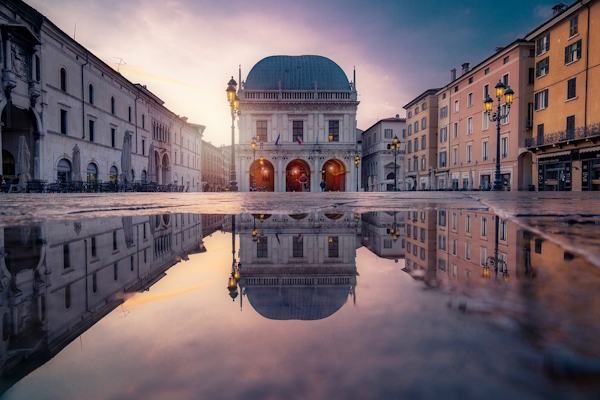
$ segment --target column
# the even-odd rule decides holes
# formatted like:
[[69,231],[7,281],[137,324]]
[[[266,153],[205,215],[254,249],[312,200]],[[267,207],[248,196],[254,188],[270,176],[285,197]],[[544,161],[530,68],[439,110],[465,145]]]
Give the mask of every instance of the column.
[[285,192],[285,186],[283,168],[283,163],[281,158],[279,157],[278,159],[276,175],[277,179],[275,181],[275,189],[273,189],[277,192]]
[[[3,170],[3,161],[1,151],[0,152],[0,175],[4,175]],[[2,150],[2,131],[3,123],[0,122],[0,150]]]

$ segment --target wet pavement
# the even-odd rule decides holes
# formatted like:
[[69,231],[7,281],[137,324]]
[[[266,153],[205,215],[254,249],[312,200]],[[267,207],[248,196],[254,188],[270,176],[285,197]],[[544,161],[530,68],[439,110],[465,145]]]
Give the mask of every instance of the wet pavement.
[[0,394],[6,399],[48,398],[257,398],[600,398],[600,218],[599,198],[590,194],[415,192],[411,193],[231,194],[181,194],[52,195],[3,197],[0,224],[0,309],[2,325]]

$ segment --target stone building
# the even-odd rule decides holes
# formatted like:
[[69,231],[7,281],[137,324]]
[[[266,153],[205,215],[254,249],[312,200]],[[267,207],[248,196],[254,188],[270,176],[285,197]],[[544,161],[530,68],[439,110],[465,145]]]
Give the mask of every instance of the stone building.
[[[396,179],[396,186],[397,190],[404,190],[405,164],[405,154],[406,120],[397,114],[395,118],[388,118],[377,121],[373,126],[362,132],[362,187],[367,191],[390,191],[394,190],[394,179]],[[394,151],[390,150],[390,146],[393,142],[394,138],[398,138],[398,146],[395,157]]]
[[[362,153],[357,143],[356,126],[356,114],[358,105],[356,88],[337,64],[325,57],[310,55],[298,56],[273,56],[265,58],[257,63],[240,86],[239,152],[236,152],[236,167],[239,191],[251,191],[253,179],[260,180],[267,191],[320,191],[321,180],[326,182],[326,191],[355,191],[357,171],[354,161]],[[254,137],[257,144],[255,163],[251,143]],[[258,161],[262,155],[263,161],[262,166]]]
[[397,263],[399,259],[405,259],[405,231],[404,212],[389,212],[375,211],[362,214],[362,224],[361,241],[364,246],[380,258],[394,259]]
[[202,148],[202,192],[218,192],[222,191],[228,186],[228,182],[224,182],[223,178],[224,176],[225,161],[222,147],[218,147],[209,142],[203,141]]
[[[166,108],[163,101],[142,85],[132,83],[95,56],[35,10],[19,0],[7,0],[0,4],[2,59],[2,89],[0,93],[2,158],[0,174],[12,179],[28,162],[31,178],[49,182],[74,180],[83,181],[140,181],[185,185],[191,190],[200,190],[200,156],[202,129],[187,123],[187,118],[178,116]],[[122,171],[121,154],[126,142],[131,152],[131,170]],[[18,165],[19,140],[27,144],[20,146],[27,155],[24,165]],[[80,169],[75,171],[74,159],[76,145],[80,155]]]

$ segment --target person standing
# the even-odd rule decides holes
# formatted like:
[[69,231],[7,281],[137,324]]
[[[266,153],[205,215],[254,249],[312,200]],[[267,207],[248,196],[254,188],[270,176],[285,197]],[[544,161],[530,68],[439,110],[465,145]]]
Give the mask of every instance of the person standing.
[[322,192],[324,192],[326,185],[325,181],[323,179],[320,184],[320,185]]

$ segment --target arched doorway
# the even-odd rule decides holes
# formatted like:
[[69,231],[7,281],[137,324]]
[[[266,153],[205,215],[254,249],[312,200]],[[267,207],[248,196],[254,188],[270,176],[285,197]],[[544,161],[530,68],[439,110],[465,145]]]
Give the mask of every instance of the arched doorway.
[[86,174],[86,178],[87,182],[91,182],[92,183],[97,181],[98,175],[98,170],[95,164],[91,163],[89,163],[87,167]]
[[[395,175],[394,173],[390,173],[386,176],[386,180],[390,180],[394,181],[395,177]],[[387,186],[387,191],[392,191],[394,190],[394,186],[393,183],[388,183]]]
[[[39,177],[39,154],[36,158],[36,144],[39,139],[39,131],[34,113],[29,109],[24,109],[20,108],[14,104],[7,104],[2,110],[1,116],[2,128],[2,164],[3,170],[1,175],[4,175],[6,179],[13,179],[19,171],[17,171],[18,167],[14,161],[18,159],[19,149],[19,141],[21,136],[25,137],[27,147],[30,153],[29,166],[29,171],[31,178],[35,178]],[[8,163],[3,160],[5,156],[9,157]]]
[[331,159],[326,162],[323,166],[322,175],[322,179],[326,182],[325,191],[345,191],[345,178],[346,170],[344,164],[339,160],[335,159]]
[[70,182],[71,180],[71,163],[66,159],[62,159],[58,162],[57,167],[57,182],[61,183],[64,182]]
[[110,169],[109,174],[109,182],[116,183],[118,179],[118,170],[116,166],[112,166]]
[[261,191],[274,192],[274,177],[275,177],[273,164],[267,160],[263,160],[262,165],[259,160],[257,160],[251,164],[249,170],[249,184],[250,190],[252,190],[253,184],[253,180],[256,179],[255,183],[257,191]]
[[287,165],[285,174],[286,176],[286,192],[295,192],[310,191],[310,168],[308,164],[304,161],[299,159],[295,159]]
[[144,170],[142,170],[141,179],[142,183],[146,183],[147,181],[147,172]]
[[164,154],[162,158],[162,162],[161,167],[162,165],[162,177],[161,184],[165,185],[169,183],[170,183],[169,174],[169,160],[167,154]]
[[533,173],[532,169],[533,161],[533,154],[528,151],[523,153],[518,156],[518,168],[520,172],[518,175],[518,190],[529,190],[534,189]]
[[3,174],[5,178],[10,179],[14,178],[16,176],[15,163],[15,159],[13,155],[7,150],[3,149],[2,152],[2,158]]

